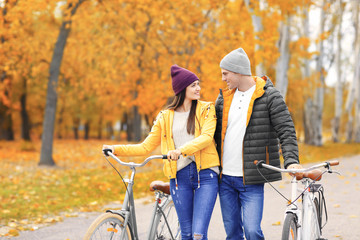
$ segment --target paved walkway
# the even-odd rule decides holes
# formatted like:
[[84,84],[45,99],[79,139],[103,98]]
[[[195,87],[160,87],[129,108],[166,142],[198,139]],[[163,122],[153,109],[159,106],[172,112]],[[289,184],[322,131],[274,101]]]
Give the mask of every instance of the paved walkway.
[[[323,231],[325,238],[332,239],[344,239],[348,240],[355,239],[360,239],[360,230],[359,226],[360,218],[360,209],[359,205],[360,191],[360,156],[351,157],[340,159],[340,165],[333,169],[338,170],[343,175],[328,174],[324,176],[322,182],[325,187],[325,194],[328,210],[329,220]],[[100,213],[83,213],[75,218],[67,218],[62,222],[34,231],[27,231],[21,232],[19,236],[11,239],[38,240],[76,240],[82,238],[91,223]],[[266,239],[280,239],[282,229],[283,217],[286,201],[280,196],[266,183],[265,192],[265,197],[264,216],[262,224],[263,229]],[[137,213],[137,218],[139,222],[140,239],[145,239],[152,208],[152,204],[144,204],[144,199],[136,201]],[[217,200],[211,221],[208,234],[210,240],[218,240],[225,239],[225,232],[223,226],[219,204]],[[290,177],[284,176],[283,180],[274,184],[285,196],[289,196],[290,192]],[[4,237],[0,240],[8,239]]]

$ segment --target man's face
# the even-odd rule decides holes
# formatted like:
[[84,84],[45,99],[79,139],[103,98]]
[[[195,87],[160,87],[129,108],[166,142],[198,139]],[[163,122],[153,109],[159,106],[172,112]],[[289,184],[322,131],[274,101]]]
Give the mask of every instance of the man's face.
[[232,72],[224,69],[221,69],[222,75],[222,81],[226,82],[228,88],[231,89],[237,88],[240,80],[241,75],[237,73]]

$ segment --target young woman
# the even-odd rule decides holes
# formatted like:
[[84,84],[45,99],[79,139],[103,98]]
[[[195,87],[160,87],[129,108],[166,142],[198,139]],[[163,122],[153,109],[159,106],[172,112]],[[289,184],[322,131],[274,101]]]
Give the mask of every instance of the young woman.
[[182,240],[191,239],[207,239],[207,232],[211,216],[218,192],[219,159],[217,154],[213,137],[216,125],[216,118],[214,105],[211,103],[200,101],[200,85],[198,77],[189,70],[173,65],[171,69],[172,85],[175,95],[173,102],[168,106],[166,110],[160,112],[148,136],[142,143],[133,145],[104,145],[103,149],[108,148],[112,149],[114,154],[122,156],[146,155],[153,151],[157,146],[161,145],[161,152],[168,155],[168,159],[164,161],[164,173],[170,180],[170,189],[179,220],[182,234]]

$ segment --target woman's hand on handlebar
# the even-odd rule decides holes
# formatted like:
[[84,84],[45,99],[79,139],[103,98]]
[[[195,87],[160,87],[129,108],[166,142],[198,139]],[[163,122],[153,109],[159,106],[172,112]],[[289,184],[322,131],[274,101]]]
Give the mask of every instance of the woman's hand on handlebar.
[[114,152],[114,146],[112,145],[103,145],[102,150],[106,149],[110,149],[113,154]]
[[181,154],[181,151],[177,149],[175,150],[170,150],[167,155],[168,156],[168,160],[170,160],[177,161],[179,158]]

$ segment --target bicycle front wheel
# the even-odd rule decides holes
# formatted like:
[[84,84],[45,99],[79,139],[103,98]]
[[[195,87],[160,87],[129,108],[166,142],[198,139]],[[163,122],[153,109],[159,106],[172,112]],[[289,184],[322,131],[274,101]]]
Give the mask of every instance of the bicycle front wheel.
[[[117,214],[108,212],[99,216],[91,225],[85,235],[84,240],[110,239],[133,240],[131,227],[127,224],[124,228],[124,218]],[[120,238],[122,234],[124,237]]]
[[177,240],[181,239],[181,235],[180,226],[178,221],[178,217],[176,211],[173,201],[170,201],[166,206],[162,208],[162,212],[157,229],[156,230],[155,239],[158,240],[169,240],[173,239]]
[[296,240],[297,238],[297,234],[298,230],[297,225],[297,220],[295,214],[291,213],[287,213],[285,219],[283,227],[282,236],[281,240]]

